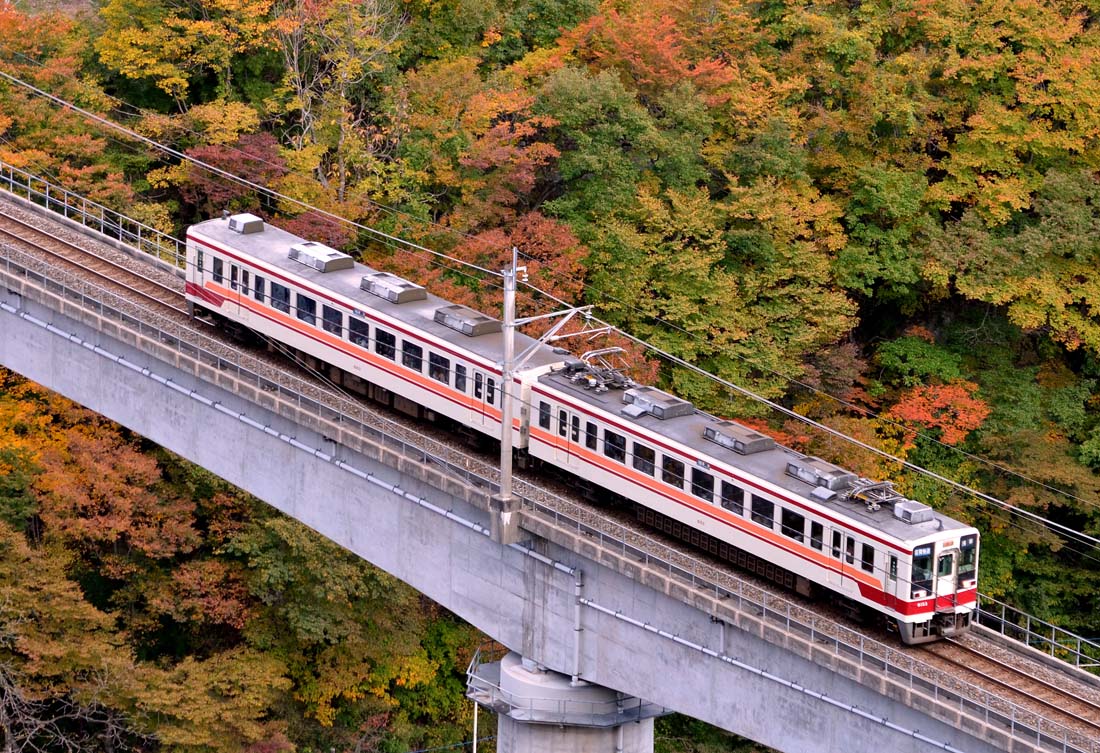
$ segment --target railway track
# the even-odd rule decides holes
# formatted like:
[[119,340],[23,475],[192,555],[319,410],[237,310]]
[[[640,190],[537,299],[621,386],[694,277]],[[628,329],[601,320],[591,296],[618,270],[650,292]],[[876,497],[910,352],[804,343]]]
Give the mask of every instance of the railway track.
[[[960,643],[940,643],[925,649],[945,667],[942,671],[972,686],[985,687],[991,694],[1033,711],[1038,717],[1080,732],[1086,741],[1100,740],[1100,705],[1077,695],[1072,691],[1038,679],[1026,670],[1014,668]],[[97,277],[95,284],[154,306],[161,312],[187,318],[182,279],[156,281],[155,276],[171,277],[148,266],[148,276],[141,271],[142,260],[128,259],[129,264],[121,264],[56,236],[49,232],[9,215],[0,206],[0,241],[62,266],[85,279],[91,273]],[[470,457],[470,449],[454,448],[478,466],[485,462],[485,477],[492,477],[491,461]],[[275,364],[275,358],[261,348],[244,348],[251,356]],[[746,573],[736,572],[731,577],[748,581],[761,590],[771,590]],[[665,541],[666,537],[649,530],[646,537],[675,547],[679,542]],[[323,392],[335,391],[334,397],[346,399],[331,384],[317,384]],[[621,525],[631,525],[630,516],[611,515]],[[400,416],[386,412],[387,420],[407,424]],[[453,447],[453,441],[446,441],[430,431],[435,440]],[[716,571],[726,572],[725,566],[713,562]],[[189,328],[196,326],[195,320],[180,323]],[[318,376],[299,373],[300,377],[316,380]],[[531,484],[542,484],[546,480],[526,479]],[[288,363],[272,366],[286,371]],[[564,491],[553,483],[554,492],[560,494]],[[417,433],[424,433],[424,426],[418,426]],[[292,371],[301,371],[301,366],[295,365]],[[783,598],[789,600],[795,595],[787,594]],[[205,338],[215,333],[203,332]],[[242,349],[239,343],[233,348]]]
[[177,287],[168,282],[158,281],[153,275],[144,276],[127,266],[56,236],[36,226],[5,213],[0,213],[0,241],[31,254],[46,258],[52,263],[81,276],[95,275],[98,286],[119,294],[134,297],[141,303],[153,305],[159,313],[187,316],[182,279]]
[[948,639],[921,647],[925,653],[950,666],[953,674],[961,680],[986,689],[990,692],[1022,707],[1033,710],[1038,716],[1077,731],[1087,740],[1100,740],[1100,702],[1084,697],[1073,679],[1056,672],[1042,672],[1046,677],[1040,677],[1037,669],[1025,665],[1015,666],[993,657],[976,647],[955,639]]

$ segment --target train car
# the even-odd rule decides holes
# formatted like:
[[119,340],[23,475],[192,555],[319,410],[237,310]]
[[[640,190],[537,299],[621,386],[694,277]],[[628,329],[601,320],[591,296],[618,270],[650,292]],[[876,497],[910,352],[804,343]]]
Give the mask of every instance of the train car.
[[[501,365],[504,344],[500,322],[463,306],[454,305],[399,277],[358,264],[348,255],[276,228],[251,214],[237,214],[192,225],[187,234],[186,298],[193,312],[211,316],[224,325],[256,333],[287,348],[338,385],[415,416],[434,420],[442,415],[467,431],[499,439],[502,415]],[[540,347],[528,363],[528,373],[537,374],[563,362],[563,351]],[[514,446],[522,448],[527,437],[518,418],[514,422]],[[517,334],[517,348],[521,350],[537,342]]]
[[817,458],[777,445],[774,440],[742,425],[705,414],[686,401],[652,387],[638,386],[580,360],[539,376],[532,390],[529,454],[635,505],[642,520],[808,595],[821,590],[840,597],[844,603],[882,614],[909,644],[928,642],[966,630],[976,603],[978,531],[897,494],[889,484],[871,481]]
[[[631,503],[643,521],[806,594],[827,593],[853,609],[876,612],[898,630],[905,644],[923,643],[967,630],[977,598],[978,531],[895,492],[889,484],[866,479],[822,460],[798,453],[747,427],[707,415],[676,396],[635,383],[590,357],[579,359],[517,333],[516,353],[531,352],[514,380],[513,443],[523,458],[567,475],[594,496]],[[434,296],[410,282],[356,263],[348,255],[270,226],[254,215],[239,214],[196,224],[187,233],[186,297],[192,308],[227,326],[253,332],[291,351],[339,385],[429,421],[442,417],[466,435],[500,438],[502,414],[501,365],[504,347],[500,321]]]

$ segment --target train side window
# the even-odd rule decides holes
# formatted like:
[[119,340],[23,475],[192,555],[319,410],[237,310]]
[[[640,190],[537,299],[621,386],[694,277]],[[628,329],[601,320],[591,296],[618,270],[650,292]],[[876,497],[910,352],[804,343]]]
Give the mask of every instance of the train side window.
[[257,275],[255,278],[254,296],[257,301],[263,301],[265,293],[265,278]]
[[811,532],[810,536],[811,546],[815,549],[822,550],[823,546],[823,526],[821,523],[811,521]]
[[574,415],[571,421],[571,441],[576,444],[579,441],[580,429],[580,418]]
[[546,402],[540,402],[539,407],[539,415],[538,422],[540,427],[549,430],[551,423],[551,413],[552,413],[550,404]]
[[348,324],[349,338],[352,343],[364,348],[368,348],[370,344],[369,324],[353,316],[348,318]]
[[230,265],[230,281],[231,289],[235,291],[238,290],[239,269],[237,265]]
[[303,295],[298,294],[296,299],[297,307],[297,318],[313,326],[316,322],[316,300]]
[[465,393],[467,380],[467,370],[465,365],[460,364],[456,364],[454,369],[455,373],[455,379],[454,386],[459,391]]
[[480,373],[475,373],[474,386],[474,398],[481,399],[483,395],[484,381],[484,376]]
[[[322,319],[323,329],[338,336],[342,336],[343,330],[343,313],[337,309],[323,304],[322,309]],[[353,335],[350,340],[357,345],[361,345],[364,343],[357,341]],[[365,323],[359,322],[365,328]]]
[[691,486],[691,490],[694,495],[703,499],[709,502],[713,502],[714,494],[714,476],[697,468],[692,468]]
[[845,551],[845,561],[849,564],[854,564],[854,554],[855,542],[854,537],[848,536],[846,540]]
[[204,253],[198,249],[197,254],[196,268],[200,275],[203,271]]
[[685,467],[683,462],[669,456],[663,456],[662,461],[662,479],[664,482],[682,489],[683,488]]
[[861,566],[864,571],[870,572],[874,572],[874,547],[865,543],[862,545],[861,558]]
[[223,260],[217,257],[212,257],[212,263],[211,268],[213,280],[218,283],[222,283],[224,279],[223,270]]
[[290,289],[278,283],[271,282],[271,307],[288,314],[290,310]]
[[450,360],[434,353],[429,353],[429,376],[438,381],[445,383],[449,383],[450,377]]
[[376,327],[375,330],[375,351],[380,355],[394,361],[396,354],[396,338],[394,334]]
[[898,561],[896,556],[891,555],[889,559],[889,578],[892,582],[897,580],[898,566]]
[[486,377],[486,403],[495,404],[496,390],[496,381],[491,377]]
[[568,415],[566,411],[559,409],[558,418],[558,434],[564,438],[568,432]]
[[585,435],[585,444],[588,449],[596,450],[598,445],[598,432],[597,425],[592,422],[586,422]]
[[626,454],[626,440],[624,436],[610,431],[605,430],[604,435],[604,454],[613,460],[621,462],[625,462]]
[[650,476],[654,475],[655,469],[655,450],[647,446],[638,443],[634,443],[633,448],[633,467],[638,470]]
[[402,362],[405,366],[418,372],[422,370],[423,362],[423,351],[422,347],[407,341],[402,341]]
[[833,531],[832,533],[831,552],[833,557],[839,559],[841,555],[841,533],[838,531]]
[[781,531],[785,535],[800,542],[804,541],[805,523],[805,519],[803,515],[795,512],[786,508],[782,508],[781,513]]
[[723,480],[721,483],[721,503],[722,507],[739,515],[743,515],[744,509],[744,490],[740,487]]
[[249,272],[246,270],[241,270],[241,289],[246,295],[249,291]]
[[774,519],[775,504],[757,495],[751,495],[752,511],[751,517],[753,521],[770,528],[773,527]]

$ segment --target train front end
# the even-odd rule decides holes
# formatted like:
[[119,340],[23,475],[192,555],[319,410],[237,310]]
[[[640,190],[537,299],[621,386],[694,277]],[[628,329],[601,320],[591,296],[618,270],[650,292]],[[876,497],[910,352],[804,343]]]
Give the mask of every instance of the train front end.
[[967,631],[977,607],[977,587],[979,535],[976,529],[967,527],[938,533],[915,542],[908,562],[901,563],[908,577],[898,577],[897,623],[903,642],[910,644],[927,643]]

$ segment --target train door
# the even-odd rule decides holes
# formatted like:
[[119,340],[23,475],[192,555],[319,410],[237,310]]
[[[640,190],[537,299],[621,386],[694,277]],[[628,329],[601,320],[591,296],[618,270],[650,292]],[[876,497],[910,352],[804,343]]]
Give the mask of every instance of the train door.
[[473,408],[475,425],[481,426],[490,433],[495,433],[494,425],[499,424],[500,416],[501,391],[498,377],[475,370],[473,384]]
[[941,550],[936,560],[935,570],[933,575],[934,579],[933,592],[937,597],[954,595],[957,589],[956,580],[956,570],[960,551],[956,548]]
[[564,409],[558,406],[553,428],[555,435],[554,443],[555,447],[554,456],[556,461],[563,465],[568,466],[572,454],[568,439],[569,437],[569,413]]
[[829,551],[831,559],[831,566],[828,571],[826,577],[826,582],[828,586],[838,590],[841,588],[843,579],[842,539],[843,535],[842,531],[834,528],[829,528]]

